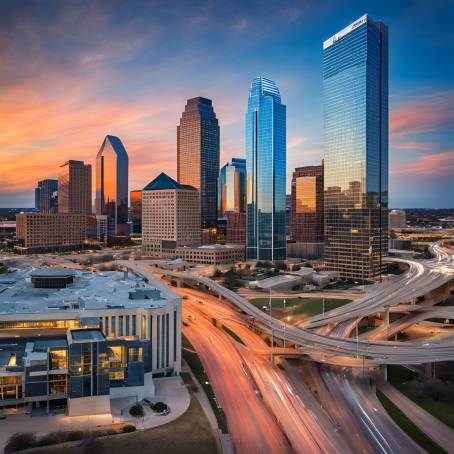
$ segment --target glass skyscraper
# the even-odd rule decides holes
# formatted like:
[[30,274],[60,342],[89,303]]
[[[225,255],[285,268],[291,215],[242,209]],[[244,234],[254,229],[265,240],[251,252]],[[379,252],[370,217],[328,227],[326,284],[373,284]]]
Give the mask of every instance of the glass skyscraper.
[[61,166],[58,179],[58,213],[92,214],[92,166],[81,161],[69,160]]
[[41,212],[46,213],[54,213],[57,211],[56,200],[57,200],[55,195],[58,189],[58,180],[50,179],[46,179],[44,180],[38,181],[38,185],[35,189],[35,208]]
[[188,100],[177,128],[177,179],[180,184],[193,186],[200,192],[201,214],[201,227],[205,229],[215,228],[217,221],[217,183],[219,172],[220,148],[220,129],[211,100],[201,97],[197,97]]
[[388,204],[388,32],[386,26],[365,15],[323,43],[324,107],[324,133],[325,149],[324,172],[325,244],[325,262],[327,269],[339,271],[341,276],[357,279],[370,279],[380,274],[383,269],[382,258],[387,252],[388,226],[387,216]]
[[252,260],[278,261],[286,259],[286,239],[285,224],[286,202],[286,106],[282,104],[279,90],[274,81],[261,77],[257,77],[252,81],[249,93],[248,108],[246,115],[246,147],[247,169],[247,259]]
[[230,162],[225,164],[220,170],[219,174],[218,191],[218,215],[221,219],[228,212],[245,213],[246,205],[246,160],[239,158],[232,158]]
[[124,235],[129,233],[128,223],[128,155],[121,141],[118,137],[107,135],[96,157],[96,215],[108,215],[108,229],[110,235]]

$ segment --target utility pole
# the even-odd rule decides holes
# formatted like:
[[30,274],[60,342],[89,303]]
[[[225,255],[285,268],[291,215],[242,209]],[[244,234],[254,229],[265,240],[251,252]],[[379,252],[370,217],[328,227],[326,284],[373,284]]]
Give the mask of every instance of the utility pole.
[[284,313],[284,348],[286,348],[286,313],[285,315],[286,309],[286,302],[285,297],[283,301]]

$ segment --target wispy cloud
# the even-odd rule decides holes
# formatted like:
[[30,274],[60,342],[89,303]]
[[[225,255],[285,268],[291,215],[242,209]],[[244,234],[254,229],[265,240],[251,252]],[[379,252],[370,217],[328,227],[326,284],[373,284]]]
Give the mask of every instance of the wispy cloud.
[[452,126],[454,122],[454,90],[449,92],[438,93],[428,96],[417,98],[417,100],[398,105],[391,111],[390,118],[390,134],[395,137],[413,134],[432,132],[440,129],[448,125]]
[[440,177],[454,174],[454,149],[432,154],[421,155],[414,161],[394,166],[391,170],[392,173],[397,174],[405,173],[406,174],[412,174],[429,177]]

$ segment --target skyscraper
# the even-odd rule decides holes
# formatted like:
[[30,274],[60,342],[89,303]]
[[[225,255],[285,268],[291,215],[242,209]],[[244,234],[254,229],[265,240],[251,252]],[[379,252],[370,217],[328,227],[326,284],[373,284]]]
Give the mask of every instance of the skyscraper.
[[307,243],[319,243],[323,242],[323,233],[324,227],[323,220],[324,216],[323,201],[323,164],[319,166],[308,166],[296,168],[293,174],[292,183],[292,193],[291,236],[293,241]]
[[121,141],[118,137],[107,135],[102,144],[96,158],[96,215],[107,215],[109,222],[109,235],[123,235],[128,234],[128,155]]
[[163,249],[171,250],[179,246],[200,243],[201,234],[200,223],[200,208],[198,191],[193,186],[180,184],[163,172],[142,189],[142,249],[144,254],[161,256]]
[[251,260],[284,260],[286,256],[285,222],[286,188],[286,107],[281,102],[279,90],[275,82],[262,77],[258,77],[253,80],[250,88],[246,121],[247,192],[247,258]]
[[86,164],[82,161],[70,160],[60,166],[60,171],[58,179],[58,212],[63,213],[84,214],[88,215],[92,213],[92,172],[91,165]]
[[199,191],[201,208],[201,228],[216,228],[217,216],[217,181],[219,173],[220,145],[220,131],[218,121],[214,112],[211,100],[201,97],[197,97],[188,100],[177,130],[177,179],[180,184],[193,186]]
[[131,229],[131,233],[135,235],[140,235],[142,232],[142,224],[141,226],[142,218],[142,190],[134,190],[130,192],[130,213]]
[[228,243],[245,244],[246,240],[246,160],[239,158],[232,158],[230,162],[225,164],[220,170],[218,185],[218,241],[224,241]]
[[340,271],[341,276],[359,279],[368,279],[379,275],[383,269],[382,258],[387,250],[388,224],[387,216],[388,202],[388,32],[386,26],[365,15],[323,43],[324,101],[324,130],[325,152],[324,170],[325,242],[325,264],[328,269]]
[[53,179],[46,179],[44,180],[38,181],[38,185],[35,189],[35,207],[41,212],[45,213],[49,213],[56,212],[57,207],[56,207],[54,202],[56,199],[53,194],[57,191],[58,185],[58,181]]
[[239,158],[232,158],[230,162],[225,164],[220,170],[219,174],[218,191],[218,216],[223,218],[226,212],[231,212],[244,213],[246,206],[246,160]]

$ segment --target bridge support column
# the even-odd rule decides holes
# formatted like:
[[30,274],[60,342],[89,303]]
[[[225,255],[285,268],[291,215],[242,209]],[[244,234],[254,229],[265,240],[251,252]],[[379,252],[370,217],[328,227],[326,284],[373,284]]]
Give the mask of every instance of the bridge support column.
[[383,318],[384,327],[387,328],[389,327],[389,307],[386,307],[385,312]]
[[385,381],[388,381],[388,366],[385,364],[384,364],[380,366],[380,370]]
[[426,378],[435,378],[435,370],[434,363],[428,363],[426,364],[425,365],[425,374]]

